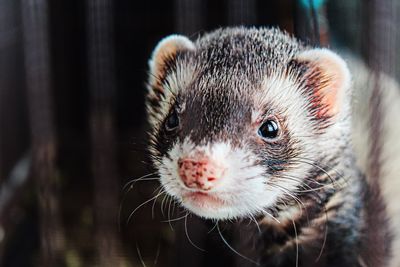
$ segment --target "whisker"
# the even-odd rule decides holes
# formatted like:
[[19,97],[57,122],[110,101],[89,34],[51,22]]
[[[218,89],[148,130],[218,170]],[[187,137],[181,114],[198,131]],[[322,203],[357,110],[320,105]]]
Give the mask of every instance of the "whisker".
[[[303,157],[298,157],[293,159],[297,160],[296,159],[304,160],[304,162],[298,161],[302,163],[308,164],[317,168],[324,172],[328,177],[332,180],[332,178],[325,168],[319,165],[311,159]],[[349,181],[349,177],[345,177],[344,174],[335,168],[331,166],[329,166],[329,169],[337,174],[338,178],[336,181],[332,181],[333,184],[334,184],[340,181],[340,182],[344,182],[347,184]]]
[[173,200],[174,201],[172,206],[172,210],[171,214],[174,214],[175,210],[176,202]]
[[142,257],[138,244],[136,242],[136,248],[139,258],[140,261],[143,267],[147,267]]
[[[121,217],[123,205],[125,202],[128,195],[128,194],[132,188],[131,186],[128,191],[123,194],[123,197],[119,206],[118,215],[118,226],[120,232],[121,230]],[[156,190],[161,187],[160,185]],[[146,177],[144,176],[140,177],[142,178]],[[147,174],[150,175],[152,174]]]
[[193,243],[189,236],[187,226],[187,218],[189,214],[188,212],[185,217],[184,225],[185,231],[186,236],[188,240],[193,246],[201,251],[205,252],[205,250],[199,247]]
[[[296,265],[294,266],[298,267],[299,257],[299,248],[298,237],[297,228],[294,220],[293,219],[292,217],[291,220],[293,225],[295,236],[296,253]],[[286,203],[285,202],[281,202],[286,206],[287,207]],[[307,217],[308,219],[308,214]]]
[[251,164],[247,165],[246,165],[238,169],[240,169],[240,170],[256,166],[257,166],[261,163],[258,161],[255,162]]
[[253,215],[251,214],[250,213],[250,217],[253,222],[254,220],[255,225],[256,224],[258,231],[261,236],[262,233],[260,227],[257,221]]
[[165,217],[164,210],[164,203],[165,201],[168,196],[167,194],[166,194],[163,199],[160,206],[161,213],[163,217]]
[[[285,194],[289,196],[296,202],[300,209],[300,216],[304,215],[303,214],[303,211],[307,212],[306,213],[308,224],[309,222],[309,215],[307,209],[302,201],[297,197],[292,194],[286,189],[277,185],[272,185],[272,186],[281,191]],[[286,207],[287,209],[287,204],[284,202],[282,202]]]
[[[305,184],[303,183],[302,182],[300,178],[299,179],[292,177],[284,175],[279,176],[279,179],[294,181],[302,183],[302,184],[301,184],[298,186],[309,188],[307,189],[301,190],[297,189],[293,192],[300,193],[314,192],[316,191],[334,186],[332,183],[324,184],[323,184],[316,182],[314,183],[321,185],[321,186],[315,188],[310,186],[311,185]],[[311,182],[315,182],[309,179],[305,179],[306,180],[310,180]]]
[[156,180],[160,179],[155,177],[153,178],[144,179],[146,178],[157,174],[157,172],[152,172],[154,173],[151,173],[144,175],[139,178],[135,179],[133,179],[129,181],[123,186],[122,191],[123,191],[130,185],[135,183],[139,181],[140,181]]
[[187,212],[186,215],[180,217],[167,220],[160,221],[164,223],[170,222],[173,222],[178,221],[184,218],[189,214]]
[[[157,196],[154,200],[153,204],[152,205],[151,213],[152,215],[152,219],[154,219],[155,215],[154,208],[155,210],[155,206],[157,202],[157,198],[158,198]],[[156,193],[154,192],[158,190],[157,194],[159,194],[163,189],[162,190],[162,185],[160,185],[152,194]]]
[[122,208],[127,196],[127,194],[124,194],[124,195],[119,206],[118,217],[118,224],[119,232],[121,232],[121,220]]
[[157,265],[158,259],[160,254],[160,250],[161,246],[160,245],[160,240],[158,243],[156,255],[154,261],[154,266]]
[[292,220],[292,221],[294,229],[295,235],[296,251],[296,267],[298,267],[299,253],[299,249],[298,238],[296,225],[293,219]]
[[222,240],[228,248],[232,251],[237,255],[248,261],[253,263],[258,266],[259,266],[259,263],[243,255],[234,249],[226,240],[223,236],[219,227],[218,223],[218,221],[216,226],[219,234]]
[[269,185],[277,189],[282,191],[285,194],[289,196],[299,204],[301,205],[301,210],[306,210],[306,208],[303,202],[297,197],[291,193],[290,192],[290,191],[285,188],[275,184],[271,184]]
[[174,206],[173,199],[171,196],[169,199],[168,212],[167,214],[169,215],[167,216],[169,225],[172,231],[174,231],[174,230],[171,223],[170,219],[170,215],[171,205],[172,203]]
[[303,160],[299,160],[297,159],[291,162],[295,162],[307,164],[312,166],[318,169],[323,172],[323,173],[327,175],[327,177],[331,180],[332,184],[335,184],[335,180],[333,178],[324,168],[313,162],[308,162]]
[[216,228],[218,222],[216,221],[215,225],[206,233],[209,234]]
[[326,244],[328,232],[328,216],[327,211],[325,206],[324,204],[325,221],[325,231],[323,243],[321,247],[320,253],[319,254],[315,261],[316,262],[318,262],[320,259],[323,253],[324,248]]
[[160,193],[146,201],[141,204],[133,210],[129,216],[127,220],[126,226],[127,225],[128,225],[132,217],[136,211],[146,204],[154,200],[159,196],[163,194],[165,192],[162,192]]
[[243,179],[246,180],[251,180],[257,178],[261,177],[260,176],[260,174],[256,174],[258,175],[251,176]]
[[264,215],[265,214],[271,218],[275,221],[280,224],[281,222],[275,217],[270,213],[267,211],[263,209],[262,211]]
[[286,174],[282,174],[277,177],[282,178],[287,178],[293,181],[301,182],[304,181],[308,181],[314,184],[323,186],[324,185],[328,185],[319,182],[308,177],[297,177],[292,175]]
[[[328,232],[328,223],[327,225],[328,220],[328,216],[327,211],[325,205],[323,205],[323,207],[325,215],[324,239],[322,244],[321,249],[318,256],[315,261],[316,263],[320,259],[323,253],[324,248],[326,244]],[[292,219],[293,224],[296,237],[296,249],[297,253],[296,260],[296,266],[298,266],[298,246],[297,231],[294,220]],[[302,205],[305,211],[307,211],[307,210],[304,205],[298,198],[294,198],[294,196],[290,194],[288,195],[295,199],[297,203]],[[308,224],[310,224],[308,216],[308,214],[307,213],[307,218]],[[321,199],[319,195],[317,193],[316,195],[318,199]],[[283,191],[283,189],[281,188],[276,188],[278,189]],[[286,206],[287,206],[285,202],[281,202]],[[300,203],[297,201],[298,199],[300,202]]]

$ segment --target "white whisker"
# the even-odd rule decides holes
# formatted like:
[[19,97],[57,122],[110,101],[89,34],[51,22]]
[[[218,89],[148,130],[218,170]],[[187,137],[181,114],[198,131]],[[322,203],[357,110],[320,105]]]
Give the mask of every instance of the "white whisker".
[[172,197],[169,198],[168,213],[167,211],[168,217],[167,215],[169,225],[172,231],[174,231],[174,230],[171,223],[170,218],[171,204],[173,204],[174,206],[173,199]]
[[186,237],[188,238],[188,240],[192,246],[193,245],[196,248],[200,250],[201,251],[205,252],[205,250],[201,248],[194,244],[192,240],[190,238],[188,233],[187,224],[187,218],[189,214],[188,212],[185,217],[185,220],[184,225]]
[[127,223],[126,224],[128,225],[132,217],[136,211],[146,204],[152,201],[153,200],[154,200],[159,196],[163,194],[165,192],[162,192],[160,193],[146,201],[141,204],[132,211],[127,220]]
[[123,191],[129,186],[133,187],[132,186],[133,184],[139,181],[145,181],[154,180],[158,180],[160,179],[156,177],[148,178],[147,177],[154,175],[158,174],[156,173],[158,172],[152,172],[154,173],[150,173],[146,175],[142,176],[139,178],[128,181],[123,187],[122,190]]
[[280,224],[281,222],[275,217],[267,211],[266,210],[262,210],[263,214],[267,215],[268,216],[278,223]]
[[160,247],[160,243],[159,241],[157,248],[156,256],[155,257],[154,262],[154,266],[157,265],[158,259],[160,254],[160,250],[161,246]]
[[319,254],[315,261],[316,262],[318,262],[321,257],[323,253],[324,248],[326,244],[328,232],[328,222],[327,224],[328,218],[327,211],[325,207],[324,206],[325,220],[325,231],[323,243],[321,247],[320,253]]
[[188,212],[186,215],[176,218],[165,220],[161,221],[161,222],[165,223],[169,222],[167,223],[178,221],[185,218],[188,214]]
[[142,257],[138,244],[136,242],[136,248],[139,258],[140,261],[143,267],[147,267]]
[[295,235],[296,251],[296,267],[298,267],[299,253],[299,247],[298,240],[297,229],[294,221],[292,218],[292,221],[294,229]]
[[218,221],[216,226],[219,234],[222,240],[228,248],[236,254],[244,259],[257,265],[258,267],[259,265],[259,263],[243,255],[234,249],[226,240],[223,236],[219,227],[218,223]]
[[250,217],[253,222],[254,220],[255,225],[256,224],[258,231],[261,236],[262,233],[260,227],[255,217],[251,214],[250,213]]

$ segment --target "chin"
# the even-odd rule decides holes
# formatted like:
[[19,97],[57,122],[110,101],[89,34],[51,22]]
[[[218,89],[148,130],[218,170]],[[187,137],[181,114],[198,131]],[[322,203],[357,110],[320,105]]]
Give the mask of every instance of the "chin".
[[233,219],[239,217],[239,214],[236,214],[233,210],[233,209],[227,206],[225,207],[212,207],[210,204],[209,206],[205,205],[201,206],[197,203],[189,202],[185,202],[187,203],[183,203],[183,206],[191,212],[196,215],[205,219],[220,220],[224,220]]
[[225,200],[219,197],[214,196],[210,194],[202,192],[190,192],[182,195],[182,205],[187,209],[193,213],[203,218],[210,219],[215,219],[220,220],[227,219],[231,219],[238,216],[235,211],[232,204]]
[[221,220],[235,219],[239,218],[248,217],[250,213],[257,213],[257,211],[251,212],[247,207],[243,206],[243,203],[236,203],[233,201],[229,201],[211,194],[202,192],[191,192],[182,194],[182,205],[191,212],[198,216],[206,219]]

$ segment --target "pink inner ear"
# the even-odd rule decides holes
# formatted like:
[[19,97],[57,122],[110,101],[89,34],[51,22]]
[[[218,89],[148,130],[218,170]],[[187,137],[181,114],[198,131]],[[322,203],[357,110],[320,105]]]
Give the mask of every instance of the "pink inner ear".
[[307,63],[310,67],[310,68],[305,77],[307,83],[313,90],[313,107],[317,109],[316,116],[320,118],[328,116],[334,116],[341,110],[343,103],[343,97],[349,85],[350,75],[345,63],[341,58],[334,53],[326,49],[315,49],[302,53],[299,57],[300,60]]
[[316,115],[320,118],[324,116],[334,116],[339,112],[340,108],[341,102],[338,98],[338,93],[340,90],[341,82],[337,81],[338,77],[329,76],[331,77],[320,77],[320,79],[324,79],[324,82],[319,83],[314,89],[314,94],[316,103],[314,104],[320,106],[320,107]]

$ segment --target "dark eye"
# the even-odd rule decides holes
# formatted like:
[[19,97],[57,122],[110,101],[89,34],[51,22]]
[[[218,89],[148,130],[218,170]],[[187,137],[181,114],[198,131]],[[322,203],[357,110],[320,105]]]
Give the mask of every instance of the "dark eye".
[[258,134],[263,138],[268,139],[272,139],[276,138],[279,134],[279,127],[277,122],[271,119],[266,121],[260,126],[260,127],[258,130]]
[[176,110],[173,110],[168,117],[165,124],[165,127],[167,131],[172,131],[176,129],[179,125],[179,118],[177,113]]

